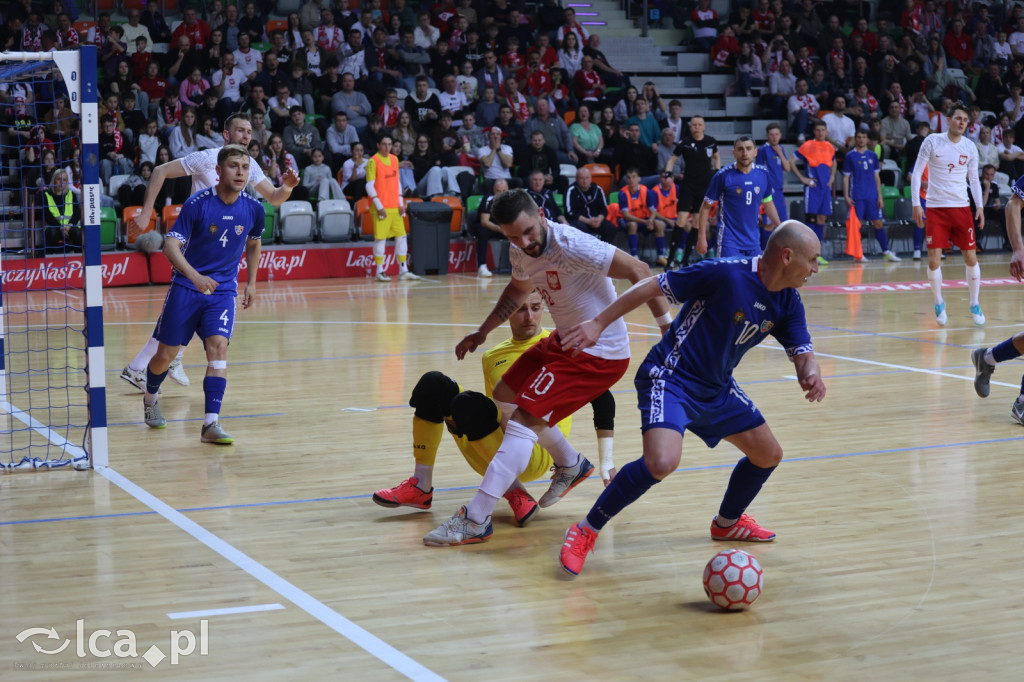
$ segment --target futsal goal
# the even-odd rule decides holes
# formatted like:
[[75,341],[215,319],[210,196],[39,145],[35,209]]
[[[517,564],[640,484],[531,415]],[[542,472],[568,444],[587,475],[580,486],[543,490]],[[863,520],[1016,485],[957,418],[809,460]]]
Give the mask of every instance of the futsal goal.
[[107,465],[107,445],[101,247],[100,242],[101,206],[98,149],[97,47],[85,46],[74,50],[45,52],[0,52],[0,469],[7,471],[53,468],[81,469]]

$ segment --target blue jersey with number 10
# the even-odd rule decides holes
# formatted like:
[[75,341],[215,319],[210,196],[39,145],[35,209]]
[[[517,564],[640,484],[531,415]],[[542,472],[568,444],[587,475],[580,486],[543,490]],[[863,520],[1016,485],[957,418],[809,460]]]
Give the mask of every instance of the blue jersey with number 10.
[[718,230],[718,240],[720,251],[726,246],[736,252],[749,252],[760,253],[760,239],[758,221],[762,202],[772,201],[771,180],[767,168],[753,164],[749,172],[743,173],[733,163],[719,170],[714,176],[705,195],[705,203],[719,203]]
[[[265,212],[261,203],[243,191],[230,206],[221,200],[214,187],[193,195],[184,204],[177,220],[167,236],[179,240],[183,245],[183,254],[188,262],[197,272],[212,278],[218,282],[217,293],[229,292],[237,293],[238,269],[240,259],[248,239],[260,239],[265,228]],[[172,276],[172,283],[195,290],[195,285],[176,270]]]

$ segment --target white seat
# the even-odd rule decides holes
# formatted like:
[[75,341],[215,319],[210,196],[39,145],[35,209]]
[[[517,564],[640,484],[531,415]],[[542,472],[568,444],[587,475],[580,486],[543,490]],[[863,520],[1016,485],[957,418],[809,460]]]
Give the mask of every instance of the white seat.
[[399,87],[395,87],[396,93],[400,102],[404,102],[404,99],[408,96],[408,92],[405,88]]
[[996,171],[995,176],[995,181],[998,186],[1003,187],[1011,184],[1010,178],[1008,174],[1002,172]]
[[345,242],[352,240],[352,230],[354,219],[353,212],[347,200],[323,200],[317,204],[317,215],[321,240],[325,242]]
[[118,195],[118,189],[129,179],[130,175],[126,174],[121,174],[119,175],[112,175],[109,182],[108,192],[108,196],[112,197],[119,206]]
[[310,203],[303,201],[286,201],[280,207],[278,213],[278,229],[282,243],[306,243],[312,241],[315,235],[316,225],[316,216]]
[[894,160],[890,159],[884,159],[881,164],[881,170],[892,170],[899,171],[900,167],[898,163]]
[[177,28],[177,27],[183,23],[183,21],[181,20],[176,20],[171,22],[171,26],[170,27],[172,35]]
[[572,184],[575,180],[578,168],[572,164],[566,164],[562,163],[564,164],[560,164],[560,171],[561,175],[567,178],[569,183]]
[[167,54],[169,51],[170,44],[165,42],[160,43],[155,43],[152,45],[151,52],[154,54]]
[[953,68],[947,67],[946,71],[949,76],[957,80],[966,80],[965,74],[963,70],[958,68]]

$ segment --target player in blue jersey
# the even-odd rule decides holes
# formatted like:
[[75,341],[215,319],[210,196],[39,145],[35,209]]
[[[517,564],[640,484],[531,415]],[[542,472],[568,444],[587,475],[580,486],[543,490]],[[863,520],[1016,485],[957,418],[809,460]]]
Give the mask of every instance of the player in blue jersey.
[[566,572],[577,576],[601,529],[617,514],[678,468],[681,459],[684,430],[690,430],[712,448],[724,439],[745,454],[733,470],[717,516],[711,521],[711,539],[767,542],[776,536],[744,513],[782,458],[782,449],[755,405],[742,391],[731,374],[745,353],[771,335],[785,348],[806,398],[814,403],[823,399],[826,392],[813,351],[798,288],[818,269],[819,242],[811,229],[796,221],[787,221],[773,231],[762,257],[751,259],[717,259],[649,278],[634,285],[595,318],[561,333],[563,348],[587,348],[608,324],[650,299],[663,295],[682,307],[668,332],[646,357],[635,378],[641,412],[644,456],[622,467],[597,500],[586,517],[567,530],[559,561]]
[[753,164],[756,152],[753,140],[746,135],[735,139],[733,150],[735,162],[719,170],[713,177],[704,198],[697,220],[698,231],[697,252],[702,255],[707,253],[707,226],[711,208],[717,203],[719,207],[718,219],[717,256],[722,257],[742,256],[751,257],[761,254],[761,247],[759,217],[762,205],[773,229],[780,223],[774,204],[770,177],[767,169]]
[[[792,170],[805,186],[804,192],[805,212],[810,224],[820,241],[824,242],[824,226],[828,217],[832,215],[832,196],[836,176],[835,149],[827,139],[827,125],[820,120],[813,123],[813,139],[805,141],[795,152],[795,160],[801,160],[806,167],[806,175],[802,174],[796,163],[792,163]],[[819,255],[819,265],[829,264],[827,260]]]
[[[873,224],[876,237],[883,253],[883,261],[899,262],[901,259],[890,250],[883,220],[883,201],[881,191],[880,169],[877,154],[867,148],[868,138],[867,131],[859,130],[854,135],[855,148],[845,155],[843,162],[843,186],[846,203],[862,223],[869,222]],[[867,261],[866,256],[862,256],[860,261]]]
[[[791,162],[781,144],[782,132],[779,123],[771,123],[766,126],[766,143],[758,149],[754,163],[767,169],[769,173],[776,211],[778,215],[780,223],[788,220],[788,211],[784,196],[784,173],[791,170]],[[771,226],[766,214],[762,214],[762,224],[764,228],[760,234],[762,250],[766,244],[771,231]]]
[[204,341],[208,363],[203,385],[206,405],[201,442],[231,444],[235,439],[219,425],[219,414],[226,387],[227,350],[233,328],[240,256],[245,252],[248,280],[242,299],[242,307],[247,308],[253,303],[265,215],[262,203],[242,191],[248,182],[251,157],[241,145],[225,145],[219,152],[217,158],[218,185],[193,195],[183,206],[178,219],[165,240],[163,250],[174,269],[170,286],[155,333],[159,346],[148,366],[144,399],[145,423],[152,428],[166,428],[158,403],[159,389],[179,348],[196,332]]

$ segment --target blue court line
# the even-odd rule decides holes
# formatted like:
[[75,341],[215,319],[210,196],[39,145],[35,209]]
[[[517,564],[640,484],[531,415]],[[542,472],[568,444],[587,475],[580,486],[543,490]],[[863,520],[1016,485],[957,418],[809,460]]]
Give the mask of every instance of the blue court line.
[[[899,448],[787,458],[783,462],[804,462],[906,452],[917,450],[925,451],[968,446],[972,446],[1024,441],[1024,436],[1014,437]],[[228,510],[342,501],[368,499],[371,495],[353,495],[287,500],[176,509],[180,513]],[[18,521],[0,521],[0,527],[43,523],[137,517],[158,514],[154,511],[118,513],[22,520]],[[675,472],[687,472],[734,468],[735,462],[678,468]],[[434,492],[453,492],[475,490],[479,486],[459,486],[461,487],[438,488]],[[593,480],[600,476],[591,476]],[[534,482],[540,484],[545,482]]]

